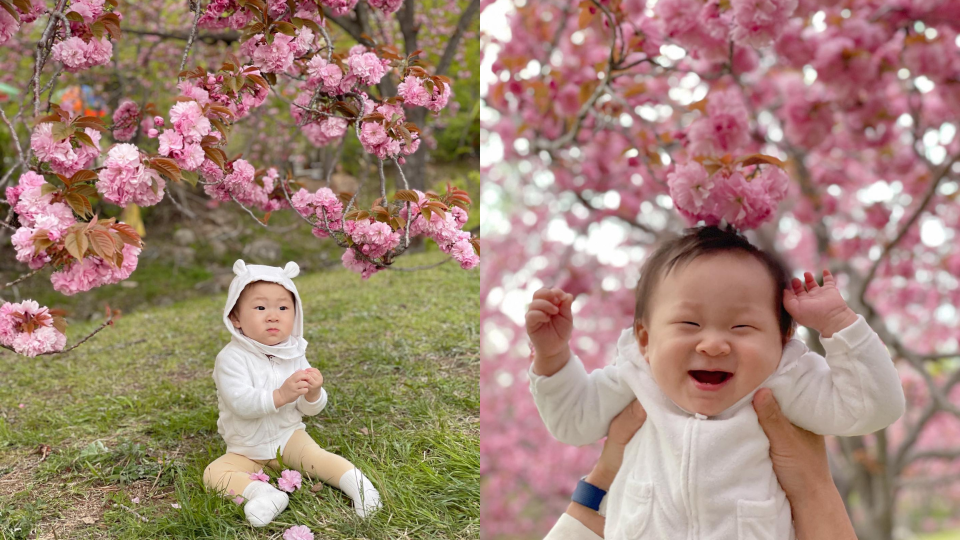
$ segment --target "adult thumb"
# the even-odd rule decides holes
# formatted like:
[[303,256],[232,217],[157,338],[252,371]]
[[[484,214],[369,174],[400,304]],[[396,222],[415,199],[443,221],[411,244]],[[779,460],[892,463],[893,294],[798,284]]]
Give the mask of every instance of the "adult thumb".
[[761,388],[755,395],[753,399],[753,404],[761,427],[770,439],[771,434],[781,432],[784,428],[787,421],[780,408],[770,389],[766,388]]

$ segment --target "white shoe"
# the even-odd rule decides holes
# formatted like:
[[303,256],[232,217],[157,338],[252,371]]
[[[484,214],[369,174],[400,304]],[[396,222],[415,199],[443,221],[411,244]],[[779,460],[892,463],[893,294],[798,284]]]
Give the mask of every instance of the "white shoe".
[[379,493],[368,478],[361,472],[357,469],[351,469],[342,476],[339,482],[340,489],[352,499],[355,512],[361,517],[369,517],[382,507]]
[[289,498],[287,494],[275,488],[268,483],[260,481],[254,481],[245,488],[242,495],[245,500],[244,511],[249,523],[255,527],[263,527],[267,525],[288,506]]

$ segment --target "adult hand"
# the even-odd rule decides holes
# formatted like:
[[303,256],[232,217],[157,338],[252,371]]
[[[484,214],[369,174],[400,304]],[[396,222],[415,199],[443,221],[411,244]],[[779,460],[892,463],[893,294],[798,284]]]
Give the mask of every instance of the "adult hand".
[[[632,400],[611,422],[604,446],[597,464],[591,472],[585,477],[587,482],[601,489],[607,491],[622,464],[625,446],[640,428],[647,418],[646,412],[637,400]],[[571,502],[568,506],[566,513],[580,522],[598,536],[602,538],[605,519],[598,513],[575,502]]]
[[760,425],[770,442],[770,455],[775,473],[791,505],[797,537],[809,539],[853,540],[857,538],[841,498],[830,473],[824,441],[824,437],[794,426],[783,414],[771,391],[763,387],[754,396],[753,403]]

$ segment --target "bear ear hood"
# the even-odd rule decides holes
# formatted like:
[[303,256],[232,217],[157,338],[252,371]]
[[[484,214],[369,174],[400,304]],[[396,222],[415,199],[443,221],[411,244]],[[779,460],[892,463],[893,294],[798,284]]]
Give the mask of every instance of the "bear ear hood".
[[[251,352],[265,354],[283,358],[297,358],[305,353],[307,343],[303,338],[303,309],[301,299],[292,279],[299,275],[299,266],[294,262],[288,262],[283,268],[261,265],[247,265],[241,258],[232,265],[235,276],[230,285],[223,315],[224,323],[236,342]],[[245,287],[254,281],[265,281],[279,284],[292,293],[297,308],[292,333],[285,342],[272,346],[263,344],[249,338],[234,326],[229,316]]]

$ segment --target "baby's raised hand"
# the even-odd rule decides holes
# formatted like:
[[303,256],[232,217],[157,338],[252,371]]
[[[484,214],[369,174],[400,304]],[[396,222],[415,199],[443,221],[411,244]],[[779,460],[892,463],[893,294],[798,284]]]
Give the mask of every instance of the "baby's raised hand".
[[[536,352],[535,363],[535,371],[540,374],[547,375],[553,374],[543,371],[553,371],[554,360],[564,356],[556,369],[561,368],[567,359],[566,355],[569,350],[568,343],[572,333],[573,324],[571,307],[574,297],[558,288],[544,288],[535,292],[525,317],[526,329]],[[550,365],[539,366],[538,359],[547,359]]]
[[812,273],[805,271],[805,285],[799,278],[792,278],[791,286],[784,290],[784,309],[801,325],[815,329],[825,337],[831,337],[833,333],[843,329],[856,321],[857,315],[846,304],[837,288],[835,279],[827,269],[823,271],[823,286],[817,283]]

